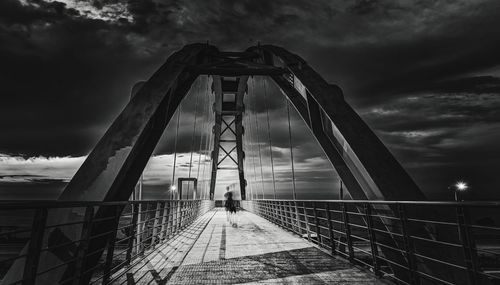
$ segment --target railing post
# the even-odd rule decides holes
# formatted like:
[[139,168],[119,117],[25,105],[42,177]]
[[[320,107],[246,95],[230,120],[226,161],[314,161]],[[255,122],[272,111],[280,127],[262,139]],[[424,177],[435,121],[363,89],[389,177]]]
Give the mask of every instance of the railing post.
[[282,211],[281,206],[281,202],[279,201],[274,200],[274,202],[276,206],[276,216],[278,217],[279,223],[283,228],[284,226]]
[[306,205],[305,207],[305,202],[302,203],[303,208],[305,221],[306,225],[307,237],[308,241],[311,242],[311,236],[310,231],[309,218],[307,212]]
[[368,203],[364,203],[365,217],[368,231],[371,249],[371,253],[373,262],[373,268],[375,275],[380,276],[381,274],[380,270],[380,266],[378,262],[378,250],[375,233],[373,229],[373,222],[371,210],[371,205]]
[[319,221],[317,211],[316,203],[314,202],[312,202],[313,208],[313,212],[315,224],[317,239],[318,245],[321,245],[322,243],[321,233],[319,225]]
[[300,225],[300,219],[298,210],[297,201],[294,200],[295,218],[295,222],[294,224],[296,228],[296,233],[299,233],[297,234],[302,235],[302,231]]
[[470,230],[469,225],[470,224],[468,212],[466,208],[462,205],[458,205],[456,209],[457,211],[457,221],[459,233],[459,237],[461,242],[464,253],[464,262],[467,269],[467,273],[470,284],[477,284],[477,266],[476,247],[475,242]]
[[154,248],[157,240],[158,228],[160,223],[161,211],[161,202],[157,202],[156,205],[156,207],[154,219],[152,232],[151,243],[151,248]]
[[136,226],[136,233],[134,238],[135,240],[136,254],[139,254],[141,251],[142,230],[143,222],[143,206],[142,202],[138,202],[138,208],[137,214],[138,212],[138,218]]
[[85,212],[80,238],[81,240],[78,246],[76,255],[75,268],[75,275],[73,281],[73,285],[78,285],[83,278],[84,264],[89,244],[91,234],[92,222],[94,214],[94,206],[87,206]]
[[38,270],[39,259],[43,242],[44,232],[45,230],[48,212],[47,208],[40,208],[35,211],[33,219],[29,244],[24,267],[22,285],[34,284],[35,282]]
[[168,226],[168,211],[167,202],[162,202],[162,219],[160,233],[159,239],[162,241],[165,239],[166,233]]
[[354,254],[352,242],[351,233],[350,229],[349,218],[346,208],[346,204],[347,203],[343,202],[341,204],[341,208],[343,217],[344,227],[344,233],[345,231],[349,260],[350,262],[354,262]]
[[104,273],[103,277],[102,284],[108,284],[111,276],[111,269],[114,256],[114,250],[116,241],[117,229],[119,222],[121,210],[120,206],[113,206],[111,207],[116,207],[115,211],[116,223],[116,227],[113,228],[113,230],[110,234],[107,250],[106,257],[106,259],[104,267]]
[[136,235],[137,225],[139,210],[139,204],[133,204],[132,207],[132,219],[130,224],[129,233],[129,237],[127,247],[126,259],[127,265],[130,265],[131,261],[132,252],[133,250],[134,242],[136,239]]
[[330,206],[328,202],[325,202],[325,208],[327,221],[328,227],[329,237],[330,241],[331,253],[333,256],[336,252],[336,247],[333,233],[331,217]]
[[417,271],[416,261],[414,253],[413,243],[411,241],[408,229],[408,219],[406,213],[405,204],[398,204],[399,216],[402,230],[404,247],[405,247],[406,257],[408,263],[408,267],[410,279],[411,284],[419,284],[419,281]]
[[285,216],[285,222],[286,228],[292,231],[294,230],[291,228],[290,217],[290,202],[288,201],[285,202],[283,202],[283,209]]

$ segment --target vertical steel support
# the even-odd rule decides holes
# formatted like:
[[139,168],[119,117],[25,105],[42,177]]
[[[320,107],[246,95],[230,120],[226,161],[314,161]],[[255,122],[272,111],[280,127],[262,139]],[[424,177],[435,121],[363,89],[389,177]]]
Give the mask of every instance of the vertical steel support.
[[405,204],[398,204],[398,208],[402,231],[404,247],[405,251],[405,256],[407,260],[410,279],[411,284],[419,284],[419,280],[417,272],[418,270],[415,257],[413,243],[411,239],[409,234],[408,223],[408,218],[406,213]]
[[377,245],[375,233],[373,227],[372,211],[371,206],[369,203],[364,203],[364,206],[365,216],[368,232],[370,242],[372,259],[372,263],[374,272],[377,276],[381,275],[379,262],[378,261],[378,247]]
[[[241,199],[246,201],[246,188],[247,184],[244,174],[244,162],[245,154],[243,150],[243,141],[244,129],[242,123],[243,119],[244,107],[243,100],[244,96],[247,91],[247,84],[248,76],[235,76],[231,77],[217,76],[213,76],[213,83],[212,90],[215,95],[214,111],[215,113],[215,124],[213,128],[214,138],[214,144],[212,154],[212,171],[210,187],[210,195],[212,200],[214,195],[217,175],[217,171],[225,168],[220,167],[221,162],[226,158],[230,158],[237,166],[229,169],[237,169],[238,171]],[[233,133],[234,139],[227,140],[220,137],[228,130]],[[227,151],[220,143],[233,143],[234,147],[231,151]],[[226,153],[223,159],[219,160],[220,148]],[[237,156],[236,160],[230,155],[233,150],[236,150]],[[226,95],[232,95],[227,97],[235,100],[226,100]],[[227,118],[232,118],[228,122]]]
[[132,218],[129,229],[129,237],[127,247],[126,260],[126,264],[130,266],[132,254],[134,243],[136,240],[136,235],[138,218],[139,210],[139,204],[133,204],[132,207]]
[[460,242],[461,240],[464,256],[464,263],[467,269],[467,275],[469,280],[469,284],[478,284],[477,273],[477,254],[475,242],[469,226],[470,220],[468,209],[462,205],[458,205],[456,209],[457,216],[457,220]]
[[121,212],[121,207],[119,206],[111,206],[116,208],[115,211],[115,218],[117,219],[116,226],[111,229],[111,233],[109,234],[110,238],[109,238],[106,256],[106,259],[104,267],[104,273],[102,281],[102,284],[108,284],[110,280],[111,274],[112,264],[114,256],[114,252],[116,240],[117,230],[119,223],[120,216]]
[[341,202],[341,208],[343,217],[344,229],[347,244],[349,261],[354,263],[354,254],[350,228],[349,219],[349,215],[348,215],[345,202]]
[[38,267],[43,240],[47,220],[48,210],[45,208],[40,208],[35,211],[32,224],[30,240],[26,257],[26,261],[24,265],[24,270],[22,282],[23,285],[34,284],[35,282],[38,270]]
[[73,285],[80,285],[83,278],[84,273],[84,264],[87,252],[91,234],[92,222],[94,214],[94,206],[87,206],[85,212],[80,238],[81,240],[78,247],[76,255],[75,268],[75,273],[73,281]]
[[331,253],[333,256],[336,252],[336,246],[334,238],[333,230],[332,226],[332,222],[330,208],[330,203],[326,202],[325,203],[325,207],[326,215],[328,226],[329,237],[330,241]]

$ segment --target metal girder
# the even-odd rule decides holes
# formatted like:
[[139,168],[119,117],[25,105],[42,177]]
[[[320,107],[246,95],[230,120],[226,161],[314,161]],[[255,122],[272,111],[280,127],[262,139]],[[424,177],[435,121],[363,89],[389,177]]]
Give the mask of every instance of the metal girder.
[[[237,165],[242,199],[246,200],[246,183],[243,166],[244,154],[242,144],[243,129],[242,120],[244,109],[243,101],[249,75],[270,75],[292,103],[313,133],[354,199],[395,200],[425,200],[424,195],[406,172],[377,137],[344,99],[339,87],[329,84],[298,56],[278,47],[269,45],[249,48],[246,52],[219,52],[215,47],[204,44],[192,44],[185,47],[168,58],[167,62],[139,89],[87,158],[58,199],[62,201],[122,201],[128,199],[138,180],[162,133],[196,77],[201,74],[211,75],[214,80],[212,88],[215,98],[214,148],[212,152],[212,171],[209,196],[213,199],[218,170],[228,168],[217,166],[221,141],[236,143],[237,160],[230,156],[230,152],[224,151]],[[68,249],[56,254],[46,251],[39,257],[44,261],[39,267],[40,271],[68,261],[75,253]],[[97,263],[109,238],[105,235],[89,242],[88,251],[98,251],[83,262],[83,270],[89,270]],[[53,284],[73,274],[76,266],[70,263],[40,277],[36,282],[40,284]],[[62,209],[49,213],[46,223],[61,224],[74,222],[83,211]],[[79,231],[56,228],[48,232],[42,243],[65,240],[76,241],[80,235]],[[22,277],[26,258],[19,258],[4,278],[3,283],[14,283]],[[117,226],[118,220],[110,219],[90,229],[92,236],[97,236]],[[105,219],[116,215],[117,208],[102,207],[95,212],[94,218]],[[223,92],[235,93],[235,102],[223,102]],[[223,140],[220,136],[229,129],[235,134],[235,140]],[[429,235],[421,226],[410,229],[412,235]],[[235,119],[229,125],[223,118],[231,116]],[[234,77],[236,81],[226,81],[223,77]],[[27,245],[20,254],[26,254],[29,250]],[[388,258],[402,258],[387,253]],[[434,254],[442,254],[438,249]],[[80,280],[84,284],[89,280]]]
[[[214,132],[214,148],[212,152],[212,172],[210,188],[210,197],[213,198],[217,176],[217,170],[238,170],[241,197],[242,201],[246,199],[246,181],[244,175],[243,162],[244,156],[242,140],[243,132],[242,119],[244,107],[243,102],[244,95],[247,89],[247,84],[248,76],[232,76],[232,80],[225,80],[225,76],[214,76],[214,81],[213,90],[215,94],[215,124],[213,128]],[[237,166],[236,168],[219,166],[228,156]],[[235,139],[231,140],[221,139],[221,136],[228,130],[234,135]],[[224,94],[235,94],[234,101],[226,102],[223,100]],[[220,143],[234,143],[233,148],[228,152]],[[236,160],[230,155],[235,149],[237,153],[237,158]],[[219,159],[219,154],[221,148],[225,154],[222,159]],[[232,119],[228,122],[225,118],[227,117]]]

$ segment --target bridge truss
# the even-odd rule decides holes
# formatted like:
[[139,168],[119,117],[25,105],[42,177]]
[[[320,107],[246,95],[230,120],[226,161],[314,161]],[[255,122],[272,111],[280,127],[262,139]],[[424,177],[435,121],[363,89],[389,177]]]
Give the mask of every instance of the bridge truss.
[[[425,200],[424,196],[415,183],[383,144],[344,99],[342,91],[338,86],[328,83],[300,57],[282,48],[269,45],[251,47],[241,52],[225,52],[207,44],[193,44],[186,46],[170,56],[149,80],[139,86],[130,101],[92,151],[60,196],[58,201],[93,201],[112,202],[128,200],[136,185],[163,132],[178,110],[182,101],[197,78],[201,76],[208,76],[214,98],[213,111],[215,123],[213,127],[209,197],[213,200],[218,171],[222,168],[222,160],[232,161],[237,171],[242,201],[249,198],[245,173],[245,155],[243,145],[245,114],[244,97],[248,94],[250,78],[266,77],[279,87],[286,100],[287,111],[292,106],[304,121],[346,187],[351,197],[356,200]],[[48,219],[54,224],[71,223],[75,215],[72,209],[64,208]],[[93,214],[95,219],[108,219],[116,216],[116,212],[108,207],[100,207]],[[117,220],[112,219],[90,229],[91,235],[98,235],[117,224]],[[89,242],[88,248],[95,251],[105,247],[109,239],[103,238]],[[65,267],[46,278],[56,280],[71,273],[74,268]],[[78,240],[78,234],[69,230],[56,232],[65,239]],[[89,268],[99,260],[100,253],[86,259],[82,266]],[[22,262],[11,269],[7,278],[21,274]],[[54,260],[60,261],[62,255],[54,256],[47,252],[42,254],[49,264]],[[388,258],[401,262],[405,256],[387,252]],[[426,230],[421,227],[413,229],[415,234],[426,235]],[[229,140],[222,138],[225,133],[232,133],[235,137]],[[392,241],[392,237],[388,234],[380,238]],[[393,207],[385,205],[385,210],[394,211]],[[57,230],[53,230],[47,235],[49,239]],[[181,113],[177,113],[177,127],[179,123]],[[223,160],[219,159],[222,150]],[[258,197],[255,192],[251,197]]]

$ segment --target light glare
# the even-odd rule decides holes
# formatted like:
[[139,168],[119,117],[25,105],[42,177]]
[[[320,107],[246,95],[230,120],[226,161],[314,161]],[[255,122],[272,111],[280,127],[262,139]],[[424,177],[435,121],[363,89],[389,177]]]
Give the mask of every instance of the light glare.
[[455,185],[456,189],[460,191],[464,191],[468,189],[468,186],[466,182],[462,181],[458,181]]

